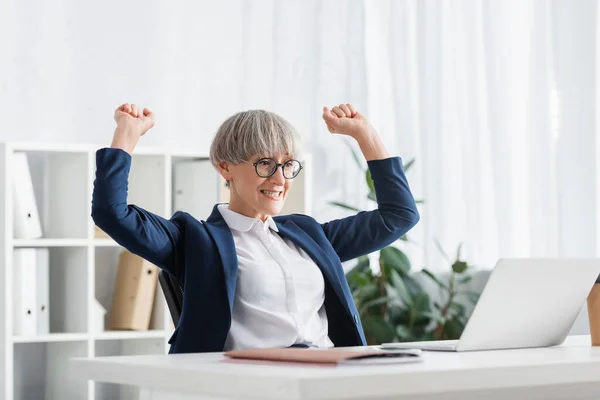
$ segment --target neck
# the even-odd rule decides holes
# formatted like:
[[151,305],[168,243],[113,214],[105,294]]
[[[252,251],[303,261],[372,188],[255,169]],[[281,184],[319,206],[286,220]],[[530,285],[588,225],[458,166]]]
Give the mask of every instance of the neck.
[[252,218],[260,219],[263,222],[267,220],[268,216],[269,215],[261,214],[250,206],[240,198],[235,196],[232,191],[230,201],[227,208],[230,210],[242,215]]

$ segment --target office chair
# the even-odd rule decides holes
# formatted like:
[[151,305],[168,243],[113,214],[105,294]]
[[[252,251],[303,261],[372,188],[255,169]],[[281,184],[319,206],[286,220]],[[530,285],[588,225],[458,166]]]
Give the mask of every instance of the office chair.
[[183,301],[183,290],[175,278],[170,274],[160,269],[158,276],[159,281],[168,306],[174,325],[177,326],[181,313]]

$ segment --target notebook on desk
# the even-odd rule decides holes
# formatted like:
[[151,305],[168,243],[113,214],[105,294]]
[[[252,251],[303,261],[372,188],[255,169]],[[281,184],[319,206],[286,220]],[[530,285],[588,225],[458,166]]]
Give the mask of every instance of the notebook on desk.
[[416,362],[422,361],[421,351],[416,349],[389,350],[389,351],[377,349],[372,350],[367,348],[364,350],[347,350],[342,348],[322,349],[280,348],[267,348],[265,349],[253,349],[235,350],[223,353],[225,356],[234,359],[284,362],[307,363],[330,365],[363,365],[394,364]]

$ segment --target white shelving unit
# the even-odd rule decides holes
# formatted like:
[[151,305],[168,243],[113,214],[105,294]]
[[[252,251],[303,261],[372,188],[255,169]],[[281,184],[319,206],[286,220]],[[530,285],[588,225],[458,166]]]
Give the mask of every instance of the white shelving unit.
[[[119,253],[123,250],[113,239],[96,238],[91,212],[91,201],[95,171],[95,152],[103,145],[64,145],[37,143],[1,143],[0,151],[0,227],[0,309],[4,317],[0,319],[0,399],[136,399],[138,394],[136,388],[72,379],[69,374],[69,360],[74,357],[155,354],[168,353],[168,343],[173,327],[162,291],[157,287],[150,331],[93,331],[95,300],[110,311]],[[200,187],[198,202],[197,218],[206,219],[216,202],[227,202],[228,194],[219,175],[210,165],[207,154],[140,147],[134,151],[129,181],[129,203],[135,204],[168,218],[173,214],[173,176],[177,163],[199,161],[207,165],[207,173],[191,183]],[[13,318],[14,296],[13,251],[20,248],[47,248],[49,253],[50,333],[36,336],[14,336]],[[12,154],[25,151],[28,158],[43,234],[40,239],[14,239],[13,232]],[[283,213],[310,213],[310,156],[303,160],[304,167],[287,199]]]

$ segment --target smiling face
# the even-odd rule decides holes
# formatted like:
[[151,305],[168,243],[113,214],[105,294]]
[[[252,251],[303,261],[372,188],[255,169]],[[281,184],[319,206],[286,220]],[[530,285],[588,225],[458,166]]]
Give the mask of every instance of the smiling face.
[[299,165],[287,162],[294,159],[298,152],[295,129],[284,119],[273,113],[261,110],[250,110],[235,114],[222,124],[213,140],[210,153],[211,161],[223,177],[229,182],[230,192],[230,200],[228,208],[243,215],[264,220],[269,216],[279,215],[293,183],[293,179],[286,179],[280,165],[271,176],[267,176],[272,169],[264,158],[271,158],[286,168],[286,176],[292,176],[291,170],[297,170]]
[[[266,161],[258,161],[264,157],[255,156],[248,162],[236,164],[229,164],[225,162],[219,163],[219,168],[224,176],[230,183],[230,200],[228,208],[243,215],[264,220],[269,216],[274,216],[280,214],[288,194],[293,184],[293,179],[285,179],[281,166],[278,167],[274,174],[266,178],[259,176],[255,169],[266,168]],[[278,163],[284,164],[291,159],[290,156],[277,155],[270,157]],[[256,168],[253,164],[258,162]]]

